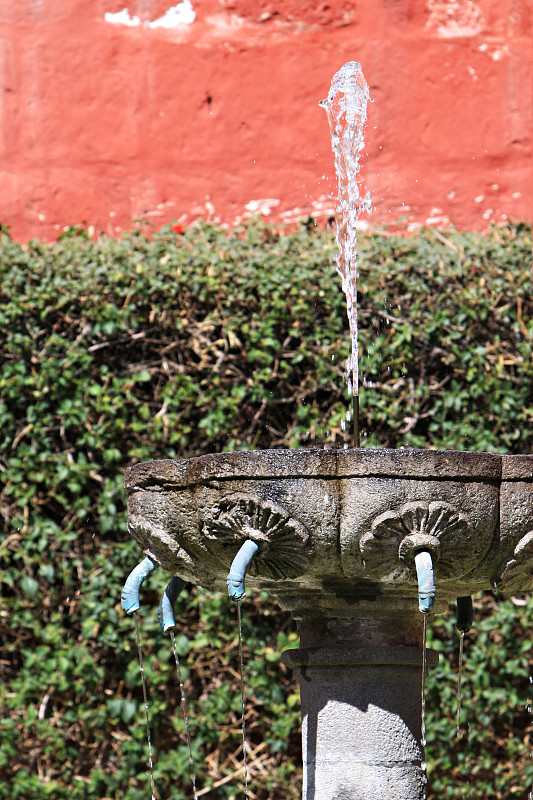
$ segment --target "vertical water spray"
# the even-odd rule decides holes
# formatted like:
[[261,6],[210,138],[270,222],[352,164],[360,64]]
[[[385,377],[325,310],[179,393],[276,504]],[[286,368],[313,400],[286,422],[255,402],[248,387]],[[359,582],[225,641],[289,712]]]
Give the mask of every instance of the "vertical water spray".
[[328,97],[319,104],[326,109],[331,133],[331,138],[338,184],[338,197],[336,239],[338,248],[337,265],[347,303],[347,311],[351,340],[351,352],[346,365],[347,380],[353,396],[354,436],[355,447],[360,445],[359,422],[359,359],[357,293],[358,264],[357,259],[357,220],[362,212],[372,210],[369,193],[363,196],[357,179],[360,155],[364,146],[364,127],[367,117],[367,105],[369,98],[369,90],[359,62],[347,62],[333,77]]

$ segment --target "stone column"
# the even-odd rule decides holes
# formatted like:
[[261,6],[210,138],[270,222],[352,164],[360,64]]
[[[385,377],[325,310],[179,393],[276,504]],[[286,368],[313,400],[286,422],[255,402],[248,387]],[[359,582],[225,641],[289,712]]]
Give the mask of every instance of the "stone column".
[[[426,796],[426,779],[423,748],[421,742],[421,701],[422,657],[421,636],[417,647],[398,643],[405,638],[406,630],[400,620],[397,632],[391,635],[393,620],[389,620],[382,631],[373,619],[370,637],[363,620],[329,621],[323,628],[315,620],[302,623],[300,650],[285,651],[282,658],[286,665],[294,668],[300,684],[302,712],[302,742],[304,773],[303,800],[423,800]],[[420,631],[419,620],[412,614],[412,635],[406,638],[415,638]],[[427,653],[427,660],[435,663],[436,653]]]

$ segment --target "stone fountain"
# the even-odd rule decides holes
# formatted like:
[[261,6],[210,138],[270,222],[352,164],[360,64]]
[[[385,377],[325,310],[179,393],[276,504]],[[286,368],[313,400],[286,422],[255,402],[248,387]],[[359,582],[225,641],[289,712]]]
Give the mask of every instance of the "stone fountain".
[[[211,589],[224,588],[227,578],[231,594],[237,598],[244,592],[244,566],[250,587],[266,590],[300,622],[300,648],[283,653],[283,662],[294,669],[300,681],[303,725],[304,800],[423,800],[426,786],[421,725],[422,611],[442,611],[456,599],[468,618],[469,596],[496,585],[504,592],[515,594],[533,590],[533,457],[447,451],[355,449],[313,449],[220,453],[182,461],[164,460],[134,465],[125,471],[129,530],[149,560],[138,568],[131,596],[125,591],[122,604],[127,611],[138,609],[138,585],[155,564],[182,580]],[[336,74],[326,101],[339,177],[339,196],[346,209],[339,245],[341,259],[338,265],[347,299],[352,337],[351,371],[356,422],[357,367],[356,208],[369,206],[361,197],[356,182],[368,91],[358,64],[351,62]],[[427,653],[427,664],[434,663],[435,654]],[[234,579],[235,563],[240,560],[240,572]]]
[[224,588],[231,563],[244,542],[253,541],[258,549],[248,568],[247,583],[255,589],[265,589],[300,622],[300,648],[283,653],[283,662],[295,669],[300,683],[303,723],[304,800],[420,800],[425,797],[421,719],[422,614],[418,612],[415,555],[422,552],[430,553],[434,567],[437,611],[443,611],[451,601],[495,586],[512,595],[533,590],[533,456],[508,456],[450,451],[356,449],[346,450],[275,450],[208,455],[183,461],[164,460],[134,465],[125,471],[130,533],[151,561],[184,580],[213,589]]

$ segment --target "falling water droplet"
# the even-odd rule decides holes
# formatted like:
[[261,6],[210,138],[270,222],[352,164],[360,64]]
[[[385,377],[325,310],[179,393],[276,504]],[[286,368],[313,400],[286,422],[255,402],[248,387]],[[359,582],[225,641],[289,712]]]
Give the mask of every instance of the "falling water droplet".
[[149,714],[149,707],[147,697],[146,682],[143,661],[141,640],[137,612],[133,613],[135,624],[136,637],[140,671],[141,676],[145,713],[147,736],[149,760],[149,770],[152,796],[152,800],[156,800],[155,795],[156,790],[154,780],[154,773],[153,760]]
[[460,633],[459,663],[458,678],[458,689],[457,694],[458,698],[457,721],[457,736],[460,737],[462,736],[460,727],[461,717],[461,698],[462,676],[463,655],[464,645],[464,633],[463,629]]
[[196,778],[192,753],[189,721],[188,706],[184,687],[174,631],[170,629],[169,633],[171,640],[176,665],[176,669],[181,697],[182,712],[186,729],[186,736],[188,751],[190,770],[190,774],[193,790],[194,800],[198,800]]

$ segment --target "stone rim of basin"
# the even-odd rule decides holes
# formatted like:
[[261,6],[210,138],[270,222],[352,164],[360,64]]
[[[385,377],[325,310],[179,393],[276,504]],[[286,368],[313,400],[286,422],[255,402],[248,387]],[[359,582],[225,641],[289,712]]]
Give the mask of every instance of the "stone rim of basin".
[[199,481],[246,477],[346,477],[368,475],[397,476],[400,469],[403,477],[427,477],[430,471],[434,477],[453,477],[457,476],[499,479],[502,475],[502,468],[504,464],[508,473],[515,474],[514,459],[518,459],[523,473],[529,468],[530,478],[533,468],[530,456],[503,456],[498,454],[466,451],[409,449],[380,449],[360,448],[338,449],[311,448],[307,449],[282,449],[239,451],[208,454],[181,460],[163,459],[140,463],[127,467],[124,474],[124,487],[128,494],[134,489],[148,487],[159,479],[174,487],[189,486]]
[[452,599],[498,585],[505,593],[530,591],[533,586],[533,526],[533,456],[454,451],[402,449],[316,449],[243,451],[205,455],[180,461],[168,459],[136,464],[125,470],[125,488],[129,498],[129,530],[146,554],[168,571],[208,588],[223,587],[230,562],[244,540],[252,539],[260,548],[249,570],[250,586],[269,589],[282,605],[298,616],[302,602],[306,608],[318,602],[321,614],[347,615],[376,598],[389,597],[401,605],[416,594],[415,554],[426,550],[433,558],[437,588],[437,612]]

